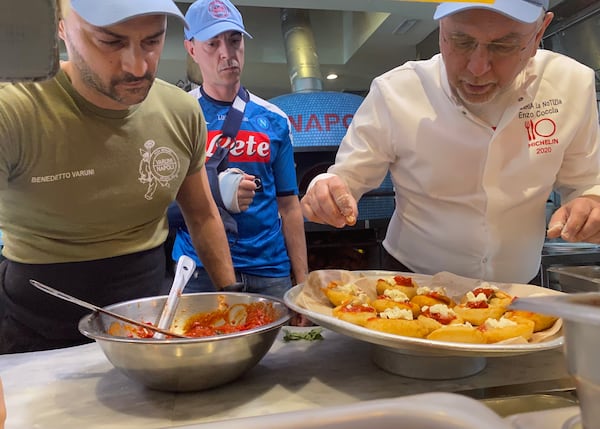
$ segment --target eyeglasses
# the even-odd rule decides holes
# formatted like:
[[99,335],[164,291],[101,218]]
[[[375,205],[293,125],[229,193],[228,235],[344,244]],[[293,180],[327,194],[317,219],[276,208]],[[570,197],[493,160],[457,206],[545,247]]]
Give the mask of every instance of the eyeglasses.
[[535,38],[542,27],[536,28],[536,30],[524,45],[521,43],[507,43],[499,42],[481,43],[475,39],[467,35],[458,34],[454,34],[447,36],[442,33],[442,38],[444,42],[449,44],[451,49],[456,53],[463,55],[469,55],[476,50],[478,46],[485,46],[489,55],[497,57],[508,57],[521,52],[524,51]]

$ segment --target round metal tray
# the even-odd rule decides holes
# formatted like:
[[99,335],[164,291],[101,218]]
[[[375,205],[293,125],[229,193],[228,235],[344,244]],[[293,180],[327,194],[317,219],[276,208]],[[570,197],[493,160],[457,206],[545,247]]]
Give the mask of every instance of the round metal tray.
[[[288,291],[283,298],[285,302],[293,311],[302,314],[315,323],[339,333],[373,344],[372,358],[375,364],[387,371],[413,378],[438,379],[463,377],[477,373],[485,367],[485,358],[494,357],[512,356],[553,349],[560,347],[565,343],[562,329],[555,335],[537,343],[513,344],[478,344],[456,343],[406,337],[372,330],[346,322],[335,317],[301,307],[296,302],[298,295],[302,292],[303,284],[299,284]],[[531,285],[513,285],[517,289],[509,291],[518,296],[527,296],[535,294],[562,294],[560,292]],[[428,276],[418,275],[420,279]]]

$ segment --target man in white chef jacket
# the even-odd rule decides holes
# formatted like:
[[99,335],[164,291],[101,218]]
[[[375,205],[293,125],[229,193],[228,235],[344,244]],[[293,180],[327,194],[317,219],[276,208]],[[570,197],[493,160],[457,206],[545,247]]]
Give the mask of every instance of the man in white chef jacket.
[[[366,192],[379,186],[389,169],[394,184],[396,207],[383,242],[385,256],[382,268],[431,274],[446,270],[460,275],[492,281],[527,283],[538,274],[544,237],[600,243],[600,170],[598,117],[593,70],[565,56],[537,48],[554,15],[548,10],[548,0],[497,0],[493,4],[453,2],[439,4],[434,16],[440,27],[439,41],[441,53],[426,61],[411,61],[374,79],[368,95],[357,112],[339,148],[335,163],[326,173],[315,178],[302,201],[303,213],[308,220],[340,227],[353,224],[357,217],[357,200]],[[560,193],[563,204],[551,218],[546,232],[545,204],[552,189]]]

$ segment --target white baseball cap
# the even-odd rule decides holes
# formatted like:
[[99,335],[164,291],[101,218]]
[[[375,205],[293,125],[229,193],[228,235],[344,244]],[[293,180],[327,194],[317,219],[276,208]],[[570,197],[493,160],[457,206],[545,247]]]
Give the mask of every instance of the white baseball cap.
[[525,23],[533,23],[540,17],[542,13],[548,10],[549,6],[549,0],[496,0],[492,3],[458,2],[447,2],[439,4],[434,15],[434,19],[438,20],[447,16],[463,11],[473,9],[487,9],[499,13],[517,21]]
[[101,27],[109,26],[115,24],[140,16],[161,14],[174,16],[180,19],[185,23],[185,18],[173,0],[71,0],[71,6],[74,11],[86,21],[93,25]]

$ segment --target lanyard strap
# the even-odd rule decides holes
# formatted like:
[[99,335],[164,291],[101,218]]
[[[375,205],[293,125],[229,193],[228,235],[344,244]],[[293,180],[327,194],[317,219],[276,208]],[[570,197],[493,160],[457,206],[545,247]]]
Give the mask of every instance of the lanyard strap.
[[240,86],[238,93],[231,106],[224,121],[222,128],[222,132],[223,136],[232,138],[236,137],[241,126],[246,105],[249,100],[249,95],[244,87]]

